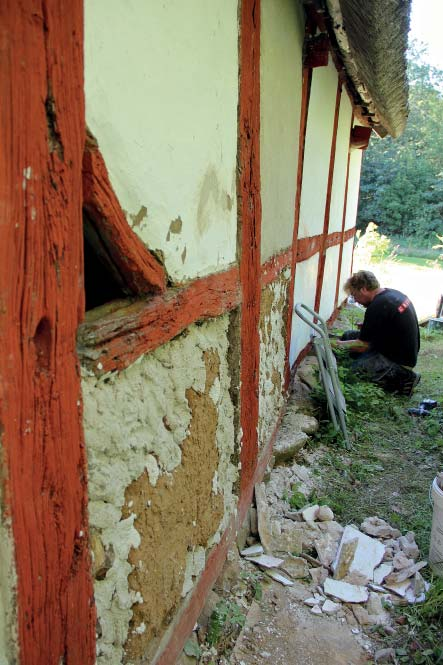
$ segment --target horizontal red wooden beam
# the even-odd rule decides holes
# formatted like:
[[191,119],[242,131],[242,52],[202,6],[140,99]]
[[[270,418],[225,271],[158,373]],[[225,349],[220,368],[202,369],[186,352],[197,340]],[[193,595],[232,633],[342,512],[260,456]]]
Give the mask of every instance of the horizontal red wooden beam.
[[297,246],[296,263],[306,260],[311,257],[319,251],[322,238],[322,234],[314,236],[305,238],[298,239]]
[[[78,352],[82,363],[98,374],[122,369],[128,366],[141,355],[150,351],[165,343],[196,321],[221,315],[237,307],[241,301],[238,267],[198,279],[183,287],[169,289],[165,294],[137,301],[125,300],[115,301],[86,313],[86,321],[78,328]],[[292,249],[290,248],[266,261],[261,268],[261,289],[274,281],[284,269],[291,266]],[[296,263],[306,260],[319,251],[322,235],[298,239]],[[327,235],[326,246],[330,247],[341,243],[342,232]],[[355,235],[355,226],[343,234],[344,243]]]
[[204,319],[219,316],[239,305],[240,301],[239,272],[236,266],[229,270],[198,279],[186,286],[178,289],[170,289],[164,296],[155,296],[148,300],[138,300],[134,302],[118,301],[105,305],[86,314],[86,321],[79,327],[78,340],[78,354],[83,364],[99,374],[109,371],[120,370],[128,366],[143,354],[149,352],[170,340],[194,322]]
[[261,266],[261,286],[263,288],[276,280],[284,269],[291,267],[292,261],[292,247],[291,247],[281,253],[273,256]]
[[141,240],[129,225],[111,184],[105,163],[94,139],[88,136],[83,158],[83,207],[94,224],[95,230],[106,248],[107,253],[122,276],[129,290],[135,295],[144,295],[148,293],[160,293],[166,290],[166,274],[164,268],[150,252]]

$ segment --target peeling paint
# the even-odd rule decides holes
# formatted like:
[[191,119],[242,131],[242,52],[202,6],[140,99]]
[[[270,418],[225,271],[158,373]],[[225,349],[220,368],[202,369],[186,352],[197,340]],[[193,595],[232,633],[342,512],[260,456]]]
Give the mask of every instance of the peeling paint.
[[132,224],[133,227],[137,227],[141,225],[141,224],[147,217],[147,210],[146,206],[142,205],[139,210],[137,214],[131,214],[130,217]]
[[[237,503],[233,490],[239,472],[231,460],[234,453],[234,411],[229,392],[230,384],[227,355],[229,314],[216,320],[194,325],[178,338],[140,359],[124,371],[97,378],[84,374],[83,383],[85,436],[88,451],[91,537],[92,554],[107,561],[96,574],[95,589],[98,622],[97,665],[116,665],[122,662],[135,662],[150,649],[153,637],[159,635],[170,619],[182,596],[189,592],[202,569],[208,548],[220,538]],[[173,561],[175,572],[168,560],[170,537],[183,553]],[[153,598],[157,611],[154,624],[150,613]],[[154,553],[162,553],[164,547],[169,548],[159,559]]]
[[262,290],[260,325],[260,370],[259,425],[259,445],[263,446],[269,441],[275,427],[279,413],[284,401],[283,390],[285,363],[287,302],[290,271],[287,267],[281,274],[280,278]]

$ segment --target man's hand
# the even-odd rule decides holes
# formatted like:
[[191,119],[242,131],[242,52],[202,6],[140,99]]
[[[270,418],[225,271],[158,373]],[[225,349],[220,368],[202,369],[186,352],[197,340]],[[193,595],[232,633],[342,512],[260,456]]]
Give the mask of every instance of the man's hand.
[[332,349],[341,349],[358,353],[362,353],[369,350],[369,343],[359,339],[353,340],[341,340],[332,339],[330,342]]

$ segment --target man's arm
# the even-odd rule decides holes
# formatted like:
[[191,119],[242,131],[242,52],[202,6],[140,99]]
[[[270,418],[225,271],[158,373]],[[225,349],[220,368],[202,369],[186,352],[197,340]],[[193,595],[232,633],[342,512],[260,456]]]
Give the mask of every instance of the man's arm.
[[354,340],[345,340],[347,341],[339,340],[331,340],[331,344],[332,348],[342,348],[345,350],[354,352],[358,353],[362,353],[369,350],[370,344],[360,339],[356,339]]

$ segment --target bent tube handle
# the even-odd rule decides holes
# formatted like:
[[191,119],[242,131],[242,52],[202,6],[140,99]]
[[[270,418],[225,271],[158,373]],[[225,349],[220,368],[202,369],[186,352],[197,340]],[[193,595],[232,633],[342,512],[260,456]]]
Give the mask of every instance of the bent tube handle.
[[[305,323],[313,328],[322,338],[328,338],[327,328],[326,324],[323,318],[316,312],[304,303],[299,302],[295,304],[294,309],[296,313]],[[320,325],[316,324],[311,320],[303,313],[303,309],[310,313],[312,317],[320,321]]]

